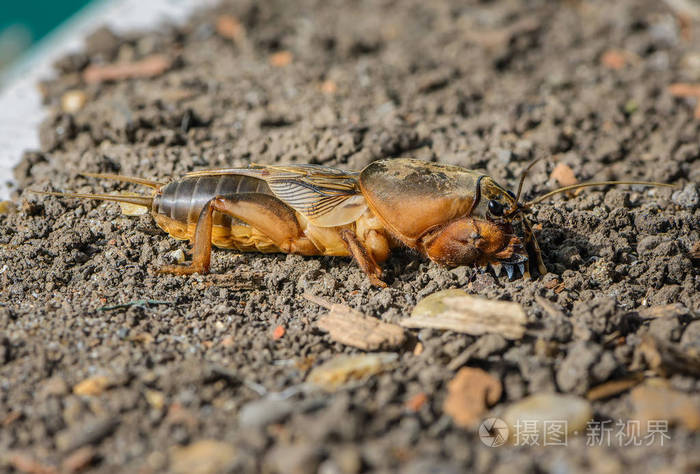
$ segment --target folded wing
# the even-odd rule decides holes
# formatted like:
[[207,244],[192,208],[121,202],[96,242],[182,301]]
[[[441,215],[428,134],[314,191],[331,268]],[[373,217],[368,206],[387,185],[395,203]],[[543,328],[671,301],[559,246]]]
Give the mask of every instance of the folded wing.
[[188,176],[207,176],[227,174],[243,175],[265,180],[276,197],[308,219],[313,224],[320,227],[333,227],[348,224],[358,219],[367,210],[367,204],[361,193],[358,181],[359,173],[315,165],[294,165],[280,166],[252,165],[247,168],[228,168],[205,170],[188,173]]

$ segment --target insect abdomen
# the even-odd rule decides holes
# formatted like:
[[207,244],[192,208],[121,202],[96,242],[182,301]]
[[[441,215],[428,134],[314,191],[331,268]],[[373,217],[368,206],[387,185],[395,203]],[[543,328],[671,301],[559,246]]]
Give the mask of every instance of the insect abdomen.
[[245,176],[233,175],[221,175],[219,176],[206,176],[186,178],[172,182],[163,187],[160,194],[154,199],[153,208],[153,213],[163,215],[183,223],[196,223],[204,206],[208,201],[217,196],[229,196],[246,193],[272,194],[265,181]]
[[[231,196],[248,193],[255,193],[273,195],[265,181],[247,176],[225,174],[227,175],[186,177],[172,182],[163,187],[153,200],[152,213],[158,226],[177,239],[192,239],[196,225],[202,210],[208,201],[217,196]],[[240,250],[277,251],[265,242],[246,224],[222,213],[214,212],[213,217],[212,242],[217,246],[227,248],[237,248]]]

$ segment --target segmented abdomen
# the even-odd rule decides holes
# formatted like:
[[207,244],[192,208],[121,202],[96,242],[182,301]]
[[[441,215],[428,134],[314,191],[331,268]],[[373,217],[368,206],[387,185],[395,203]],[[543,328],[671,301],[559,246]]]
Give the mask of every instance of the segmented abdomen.
[[[247,193],[257,193],[273,195],[265,181],[247,176],[233,175],[212,176],[187,177],[171,182],[162,188],[160,194],[155,197],[152,209],[153,213],[161,215],[184,224],[195,224],[200,216],[201,211],[207,202],[217,196],[229,196]],[[214,225],[231,226],[232,217],[216,212],[214,216]]]

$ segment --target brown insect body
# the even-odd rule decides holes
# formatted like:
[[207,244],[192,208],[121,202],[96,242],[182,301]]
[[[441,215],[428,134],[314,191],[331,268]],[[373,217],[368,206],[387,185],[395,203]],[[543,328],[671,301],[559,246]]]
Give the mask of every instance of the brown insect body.
[[[391,159],[374,162],[359,173],[312,165],[265,166],[197,171],[166,184],[142,179],[111,175],[87,175],[142,184],[154,188],[153,196],[121,196],[97,194],[49,193],[60,196],[112,200],[149,208],[158,226],[177,239],[187,239],[193,242],[193,261],[188,265],[172,265],[161,268],[161,272],[177,274],[205,273],[209,271],[212,245],[245,251],[294,253],[304,255],[353,256],[374,284],[384,286],[380,264],[388,257],[392,247],[402,244],[414,249],[437,263],[450,266],[470,265],[500,267],[512,278],[517,268],[523,276],[529,273],[528,262],[541,273],[546,273],[539,248],[524,213],[532,205],[551,195],[571,188],[561,188],[526,204],[520,204],[517,197],[497,184],[489,176],[473,170],[410,159]],[[520,225],[523,239],[516,235],[514,224]],[[585,183],[578,187],[621,182]]]

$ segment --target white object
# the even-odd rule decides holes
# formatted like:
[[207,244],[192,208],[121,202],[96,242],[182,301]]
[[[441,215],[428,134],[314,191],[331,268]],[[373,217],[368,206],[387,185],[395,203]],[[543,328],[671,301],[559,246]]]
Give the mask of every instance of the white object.
[[38,82],[53,75],[52,64],[63,55],[83,49],[83,38],[101,26],[106,25],[116,32],[151,29],[160,23],[182,23],[195,8],[202,8],[215,5],[217,0],[101,0],[84,8],[41,41],[21,60],[0,77],[0,200],[8,199],[12,188],[7,184],[13,181],[12,169],[18,164],[24,151],[39,148],[38,129],[46,114],[41,105],[41,100],[37,87]]

